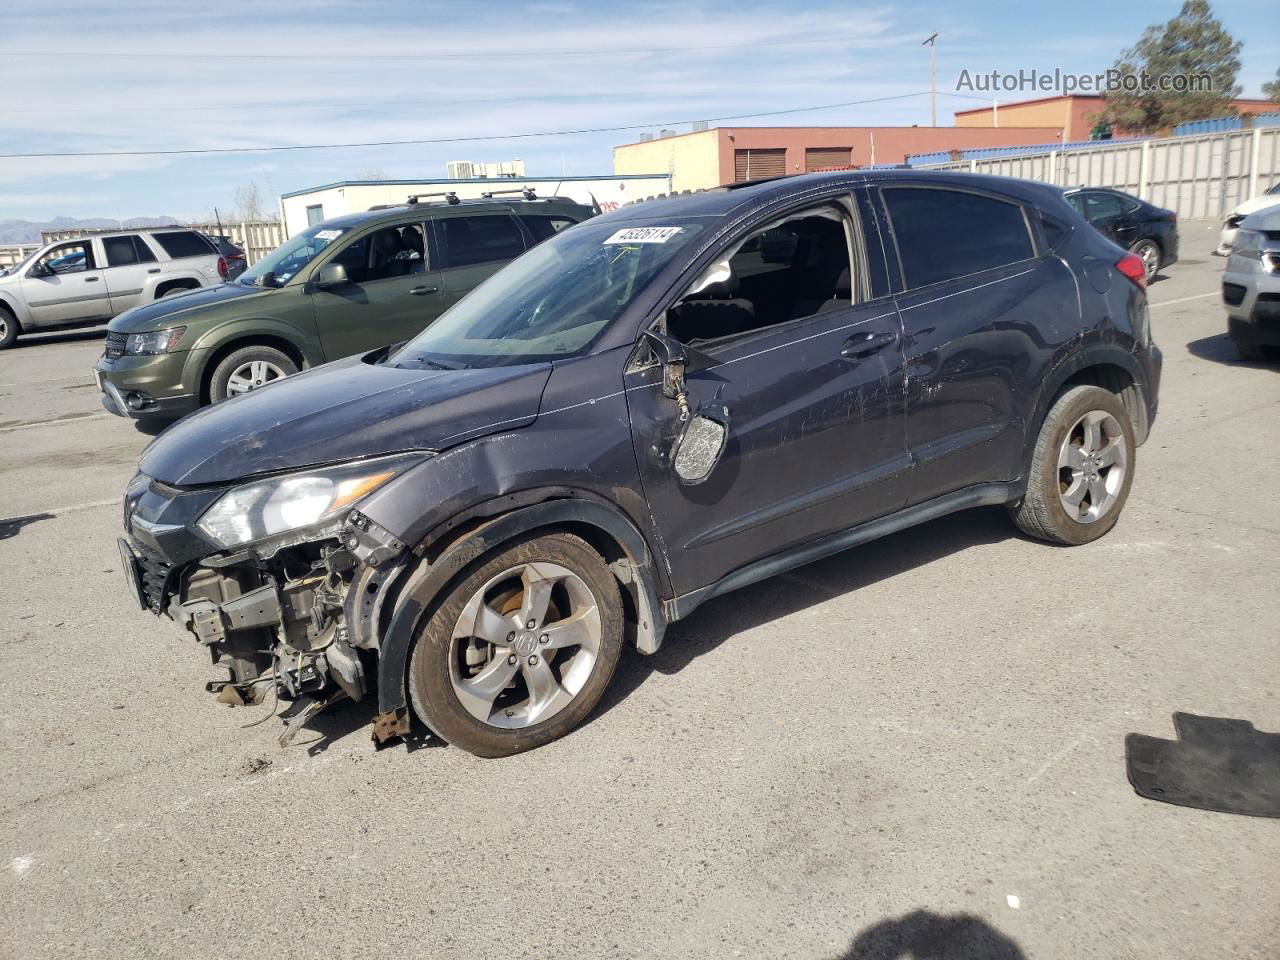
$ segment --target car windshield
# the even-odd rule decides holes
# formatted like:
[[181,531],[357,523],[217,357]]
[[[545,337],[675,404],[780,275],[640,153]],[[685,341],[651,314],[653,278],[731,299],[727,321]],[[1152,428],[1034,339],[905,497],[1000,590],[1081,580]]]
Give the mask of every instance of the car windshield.
[[4,275],[16,273],[28,263],[36,254],[38,250],[28,254],[6,268],[0,268],[0,275]]
[[582,353],[613,322],[664,266],[685,250],[704,225],[695,221],[681,220],[662,225],[638,227],[585,223],[555,235],[499,271],[386,361],[396,366],[490,367],[560,359]]
[[283,286],[333,241],[347,232],[347,228],[326,226],[319,224],[289,239],[241,275],[236,282],[251,286]]

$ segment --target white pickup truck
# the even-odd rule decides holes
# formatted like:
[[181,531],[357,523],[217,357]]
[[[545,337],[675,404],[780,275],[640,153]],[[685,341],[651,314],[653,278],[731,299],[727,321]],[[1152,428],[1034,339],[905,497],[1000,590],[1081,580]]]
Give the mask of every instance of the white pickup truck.
[[227,275],[227,263],[211,240],[192,229],[169,227],[95,235],[48,243],[0,275],[0,350],[11,346],[19,334],[100,323],[142,303],[221,282]]

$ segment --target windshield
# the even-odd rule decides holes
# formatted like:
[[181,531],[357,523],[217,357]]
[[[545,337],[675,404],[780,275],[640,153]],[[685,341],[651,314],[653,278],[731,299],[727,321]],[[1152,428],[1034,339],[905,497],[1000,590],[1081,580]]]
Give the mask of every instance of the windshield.
[[283,286],[333,241],[347,232],[347,228],[329,227],[319,224],[291,238],[239,276],[237,283],[253,286]]
[[703,226],[696,221],[678,221],[667,225],[621,228],[616,224],[581,224],[554,236],[508,265],[476,289],[387,361],[397,366],[489,367],[560,359],[582,353],[607,326],[613,322],[664,266],[684,250]]

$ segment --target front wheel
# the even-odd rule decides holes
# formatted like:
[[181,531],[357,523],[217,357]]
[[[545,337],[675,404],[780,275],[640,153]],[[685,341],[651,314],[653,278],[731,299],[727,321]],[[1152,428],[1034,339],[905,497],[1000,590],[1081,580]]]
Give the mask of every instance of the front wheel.
[[1136,448],[1132,423],[1119,396],[1099,387],[1084,385],[1069,389],[1056,400],[1043,422],[1033,453],[1024,500],[1010,510],[1015,522],[1025,533],[1044,540],[1071,545],[1083,544],[1100,538],[1116,524],[1132,485]]
[[410,662],[410,692],[415,712],[432,731],[447,742],[481,757],[507,756],[542,745],[567,734],[583,720],[598,701],[614,672],[622,648],[623,620],[619,587],[599,554],[577,536],[559,532],[512,544],[483,561],[456,583],[428,621],[420,626]]
[[15,317],[5,307],[0,307],[0,350],[8,348],[16,341],[19,331],[19,326]]
[[257,389],[298,372],[298,366],[283,351],[267,346],[248,346],[235,351],[223,359],[216,367],[210,379],[209,388],[210,401],[215,404],[230,397]]

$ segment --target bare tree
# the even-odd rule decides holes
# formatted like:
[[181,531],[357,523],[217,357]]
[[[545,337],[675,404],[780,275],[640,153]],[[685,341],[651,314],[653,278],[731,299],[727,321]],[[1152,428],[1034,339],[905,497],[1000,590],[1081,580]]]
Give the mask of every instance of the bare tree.
[[258,186],[255,181],[237,187],[233,195],[234,203],[234,218],[241,221],[259,221],[265,219],[264,206]]
[[371,168],[356,175],[355,179],[370,181],[382,181],[391,179],[386,172],[378,168]]

